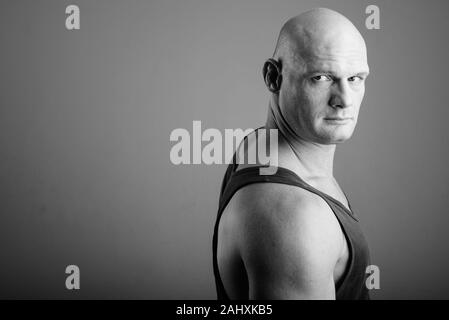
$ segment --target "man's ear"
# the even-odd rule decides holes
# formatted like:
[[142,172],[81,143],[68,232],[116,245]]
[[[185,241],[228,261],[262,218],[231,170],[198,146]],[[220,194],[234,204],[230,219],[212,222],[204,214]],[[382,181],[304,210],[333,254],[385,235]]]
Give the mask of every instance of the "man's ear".
[[276,61],[275,59],[269,58],[265,63],[263,67],[263,75],[265,83],[269,91],[273,92],[274,93],[278,93],[280,89],[282,81],[282,66],[280,61]]

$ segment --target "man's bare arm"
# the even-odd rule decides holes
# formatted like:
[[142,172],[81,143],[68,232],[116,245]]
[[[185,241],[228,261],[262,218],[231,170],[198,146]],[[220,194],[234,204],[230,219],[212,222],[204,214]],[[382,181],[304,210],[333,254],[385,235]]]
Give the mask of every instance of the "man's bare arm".
[[242,219],[238,243],[240,254],[244,262],[248,277],[250,299],[335,299],[335,290],[333,272],[341,250],[341,232],[337,221],[328,205],[321,198],[306,191],[297,189],[292,193],[292,186],[286,186],[276,185],[276,190],[271,186],[258,185],[247,189],[238,197],[239,207],[243,212],[238,213]]

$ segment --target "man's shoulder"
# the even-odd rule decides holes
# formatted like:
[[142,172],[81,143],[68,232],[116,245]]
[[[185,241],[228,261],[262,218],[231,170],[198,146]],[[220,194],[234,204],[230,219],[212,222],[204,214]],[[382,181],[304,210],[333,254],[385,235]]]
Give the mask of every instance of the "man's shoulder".
[[322,268],[333,267],[338,259],[343,244],[341,231],[339,223],[328,204],[320,196],[295,186],[271,183],[260,183],[250,185],[243,188],[236,194],[229,213],[234,226],[238,231],[234,234],[234,238],[243,258],[260,262],[257,256],[263,257],[277,255],[279,259],[291,259],[304,267],[308,264],[315,266],[322,265]]
[[332,232],[338,227],[338,223],[329,206],[323,198],[307,190],[291,185],[275,183],[257,183],[248,185],[240,189],[234,196],[230,203],[229,214],[235,217],[233,220],[238,222],[241,227],[243,232],[256,232],[252,226],[257,225],[262,225],[268,230],[272,231],[275,236],[290,233],[286,231],[295,232],[302,231],[306,236],[324,232]]
[[237,204],[239,209],[243,212],[258,212],[258,216],[264,214],[290,216],[306,216],[315,212],[328,212],[330,208],[322,197],[305,189],[292,185],[277,183],[257,183],[249,185],[239,190],[235,195],[233,200]]

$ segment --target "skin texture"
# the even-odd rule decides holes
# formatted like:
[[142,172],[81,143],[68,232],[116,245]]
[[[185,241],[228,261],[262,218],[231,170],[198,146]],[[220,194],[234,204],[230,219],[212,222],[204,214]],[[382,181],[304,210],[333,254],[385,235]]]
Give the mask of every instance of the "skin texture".
[[[282,83],[278,99],[281,110],[294,132],[300,139],[323,144],[339,143],[347,140],[352,135],[358,116],[358,112],[364,93],[364,81],[369,71],[367,61],[365,44],[359,32],[348,20],[339,14],[325,9],[317,9],[291,19],[285,24],[281,31],[280,38],[274,57],[282,64]],[[348,117],[354,119],[347,125],[337,125],[324,119],[334,117]]]
[[[365,80],[369,71],[364,40],[358,31],[348,19],[335,11],[319,8],[301,14],[287,21],[281,30],[273,57],[266,62],[263,69],[264,81],[272,94],[265,128],[279,130],[279,166],[290,169],[315,188],[335,198],[348,207],[347,199],[333,176],[333,161],[336,144],[344,142],[352,136],[365,90]],[[335,285],[346,270],[349,255],[346,240],[339,224],[331,209],[322,198],[301,188],[271,183],[250,184],[239,190],[233,197],[224,211],[219,225],[218,258],[220,274],[228,294],[231,298],[246,299],[335,299]],[[253,152],[254,146],[249,145],[246,152]],[[237,170],[250,166],[243,164]],[[345,118],[335,122],[334,118]]]
[[[264,79],[268,89],[272,92],[266,126],[268,128],[277,128],[280,132],[280,145],[288,145],[298,158],[286,164],[302,177],[332,177],[333,157],[336,144],[346,141],[352,136],[357,122],[361,103],[365,92],[365,81],[369,71],[365,43],[361,35],[349,20],[337,12],[327,9],[317,8],[299,15],[287,21],[281,30],[274,55],[276,66],[267,61],[264,67]],[[343,121],[334,121],[335,117],[347,119]]]

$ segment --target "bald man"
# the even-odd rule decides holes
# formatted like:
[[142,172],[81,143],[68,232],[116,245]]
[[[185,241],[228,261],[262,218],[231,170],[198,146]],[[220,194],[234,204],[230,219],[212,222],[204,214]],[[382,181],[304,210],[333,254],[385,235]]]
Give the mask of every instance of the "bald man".
[[[347,18],[332,10],[319,8],[301,14],[287,21],[281,30],[273,57],[267,60],[262,70],[265,83],[271,94],[266,125],[253,133],[256,141],[261,130],[277,129],[279,133],[278,150],[278,168],[274,175],[260,175],[261,164],[230,164],[223,180],[213,240],[213,263],[218,299],[370,299],[365,283],[369,261],[368,247],[360,227],[358,218],[333,175],[333,164],[336,145],[349,139],[354,131],[365,89],[365,80],[369,72],[365,42],[356,28]],[[254,152],[255,144],[242,144],[238,148],[244,148],[245,153]]]

